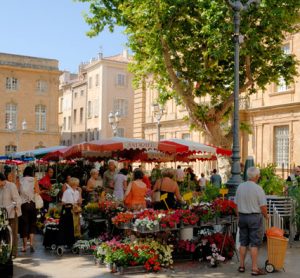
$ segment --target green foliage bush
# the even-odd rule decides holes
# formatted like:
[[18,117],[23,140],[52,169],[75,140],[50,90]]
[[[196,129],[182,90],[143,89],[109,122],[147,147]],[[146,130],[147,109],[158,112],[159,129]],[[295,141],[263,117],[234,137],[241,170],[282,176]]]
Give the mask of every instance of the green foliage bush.
[[277,175],[276,174],[276,168],[275,164],[269,164],[265,167],[260,169],[260,173],[261,177],[259,183],[262,187],[264,190],[266,195],[277,195],[282,196],[284,191],[285,184],[286,184],[285,180]]

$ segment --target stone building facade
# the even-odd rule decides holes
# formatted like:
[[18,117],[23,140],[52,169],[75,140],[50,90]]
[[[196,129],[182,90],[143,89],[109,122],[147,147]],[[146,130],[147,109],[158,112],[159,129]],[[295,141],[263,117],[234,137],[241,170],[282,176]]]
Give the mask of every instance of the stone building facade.
[[4,53],[0,53],[0,95],[1,99],[0,110],[0,147],[0,154],[8,154],[15,151],[29,150],[41,147],[47,147],[54,146],[59,144],[58,116],[58,99],[59,77],[61,73],[58,68],[58,61],[53,59],[49,59]]
[[[279,84],[269,84],[264,92],[259,92],[247,99],[243,98],[240,103],[240,118],[242,122],[248,123],[252,131],[250,134],[242,131],[240,132],[241,162],[244,162],[248,156],[253,156],[256,164],[263,166],[271,163],[277,165],[277,173],[286,177],[294,165],[300,165],[300,75],[294,78],[293,84],[287,84],[283,79],[279,80]],[[153,140],[157,140],[157,121],[153,109],[152,104],[156,102],[157,93],[145,84],[135,91],[134,110],[134,137]],[[164,113],[161,119],[160,139],[181,138],[205,143],[205,138],[200,132],[190,131],[188,123],[182,119],[188,114],[184,107],[178,106],[173,100],[167,102],[164,108]],[[286,54],[293,53],[300,61],[300,32],[287,38],[282,47]],[[224,167],[219,161],[219,165],[210,162],[202,163],[200,162],[191,164],[198,175],[202,172],[209,173],[208,169],[216,167]]]
[[65,145],[69,145],[85,141],[96,140],[102,138],[108,138],[113,136],[113,131],[111,126],[108,121],[108,116],[110,112],[114,113],[118,111],[120,115],[120,121],[117,126],[117,136],[124,137],[132,137],[133,133],[133,100],[134,92],[132,86],[132,76],[127,69],[129,61],[128,51],[124,50],[122,54],[109,57],[104,57],[100,54],[87,63],[83,63],[79,66],[79,70],[77,76],[71,75],[66,71],[61,77],[59,102],[61,107],[59,117],[59,122],[61,133],[61,144]]
[[[300,164],[300,76],[296,76],[292,84],[287,84],[282,78],[278,84],[270,84],[264,92],[260,92],[250,97],[248,103],[241,111],[242,120],[248,122],[252,130],[251,134],[244,134],[241,139],[242,157],[245,159],[249,154],[255,158],[255,162],[261,165],[266,165],[270,163],[276,164],[279,173],[286,176],[292,166]],[[287,54],[294,54],[300,61],[300,33],[288,37],[283,45],[283,51]]]

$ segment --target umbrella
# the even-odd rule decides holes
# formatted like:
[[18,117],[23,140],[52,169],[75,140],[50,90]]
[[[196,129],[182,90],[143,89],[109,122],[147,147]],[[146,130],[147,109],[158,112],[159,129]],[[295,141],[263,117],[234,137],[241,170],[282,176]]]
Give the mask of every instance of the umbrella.
[[[175,147],[176,149],[176,153],[185,154],[205,153],[216,154],[216,148],[211,146],[210,146],[200,143],[187,140],[174,138],[174,139],[163,140],[159,143],[171,145]],[[160,149],[163,150],[163,148]]]
[[44,161],[57,161],[64,157],[64,154],[72,147],[68,146],[70,147],[65,147],[61,149],[56,150],[45,155],[43,158]]
[[40,158],[51,152],[52,152],[65,148],[65,146],[51,146],[53,147],[42,148],[31,150],[19,152],[13,153],[9,156],[14,159],[22,159],[25,157],[31,157]]
[[130,138],[118,137],[112,137],[112,138],[96,140],[90,142],[86,142],[74,145],[70,147],[70,149],[65,152],[63,156],[65,158],[73,158],[77,157],[94,158],[98,158],[118,156],[118,157],[127,158],[131,160],[139,160],[138,155],[146,150],[157,149],[158,143],[143,139]]

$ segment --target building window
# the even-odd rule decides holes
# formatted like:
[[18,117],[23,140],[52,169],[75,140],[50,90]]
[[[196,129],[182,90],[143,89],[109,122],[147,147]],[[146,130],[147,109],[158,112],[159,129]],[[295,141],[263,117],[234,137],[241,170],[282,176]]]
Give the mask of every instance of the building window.
[[61,98],[60,99],[59,112],[62,113],[63,111],[63,100],[65,99]]
[[42,80],[38,80],[36,84],[36,89],[38,93],[44,93],[48,91],[48,85],[47,81]]
[[99,140],[99,132],[98,128],[95,128],[94,131],[94,140]]
[[89,77],[88,86],[89,84],[89,89],[93,88],[92,87],[92,77]]
[[81,90],[80,92],[80,96],[84,96],[84,90]]
[[95,139],[94,134],[94,130],[90,130],[89,133],[89,139],[90,141],[95,140],[94,137]]
[[13,77],[7,77],[6,80],[6,88],[7,90],[11,90],[14,91],[18,89],[18,79]]
[[12,103],[8,103],[7,105],[6,103],[5,118],[5,125],[7,129],[16,129],[17,115],[17,105]]
[[74,98],[77,98],[78,94],[77,92],[74,92]]
[[96,87],[99,86],[99,74],[96,74],[95,79],[95,85]]
[[282,49],[283,53],[287,55],[291,54],[291,51],[290,44],[288,43],[284,45],[283,44]]
[[5,148],[5,154],[8,155],[17,151],[17,146],[15,145],[6,145]]
[[128,114],[128,100],[126,99],[115,99],[114,102],[114,111],[118,111],[119,112],[121,117],[126,117]]
[[82,106],[80,109],[80,123],[83,123],[83,119],[84,109]]
[[72,129],[71,128],[71,116],[68,116],[68,130]]
[[117,136],[120,137],[124,137],[124,128],[117,128]]
[[77,109],[74,109],[73,112],[73,123],[76,124],[77,113]]
[[287,83],[283,77],[280,77],[278,81],[277,90],[278,93],[287,91],[291,89],[291,86],[288,84]]
[[94,117],[98,117],[99,115],[99,101],[97,98],[94,103]]
[[121,73],[119,73],[118,75],[117,73],[116,80],[116,85],[119,86],[125,86],[125,82],[126,78],[125,74]]
[[36,125],[36,130],[39,131],[46,131],[46,106],[44,105],[36,105],[35,107]]
[[64,117],[63,120],[63,129],[65,132],[66,128],[66,117]]
[[288,167],[289,163],[289,126],[282,126],[278,127],[275,127],[274,131],[275,137],[275,162],[278,168],[279,167]]
[[182,135],[182,139],[186,140],[190,140],[190,133],[183,133]]
[[91,118],[92,116],[92,102],[90,101],[88,101],[88,118]]

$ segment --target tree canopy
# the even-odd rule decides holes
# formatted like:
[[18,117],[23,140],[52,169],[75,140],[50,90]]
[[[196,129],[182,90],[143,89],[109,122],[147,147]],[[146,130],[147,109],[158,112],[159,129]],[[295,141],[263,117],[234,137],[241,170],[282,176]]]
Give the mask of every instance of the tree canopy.
[[[213,143],[225,146],[230,145],[230,132],[226,134],[220,126],[232,108],[234,77],[233,11],[226,0],[78,0],[91,3],[89,13],[85,15],[85,20],[91,26],[88,36],[96,36],[107,26],[112,32],[115,26],[123,26],[128,37],[128,45],[134,53],[134,60],[131,66],[137,84],[150,75],[160,93],[161,102],[174,97],[185,106],[189,114],[190,121],[194,126],[203,130]],[[244,37],[244,41],[240,47],[240,94],[248,95],[264,88],[269,82],[277,82],[282,77],[288,82],[293,82],[293,77],[297,72],[297,62],[294,55],[285,54],[282,48],[284,40],[294,33],[299,31],[299,18],[300,0],[262,0],[259,7],[252,5],[248,10],[241,13],[241,33]]]

